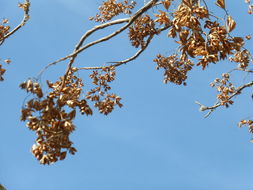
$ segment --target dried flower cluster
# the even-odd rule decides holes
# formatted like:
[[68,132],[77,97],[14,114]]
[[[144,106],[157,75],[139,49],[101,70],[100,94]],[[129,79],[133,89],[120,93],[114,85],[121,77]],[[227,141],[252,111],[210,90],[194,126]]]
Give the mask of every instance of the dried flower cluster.
[[[248,126],[249,132],[252,133],[253,133],[253,121],[251,120],[242,120],[238,123],[238,127],[241,127],[239,128],[246,126]],[[253,143],[253,139],[251,139],[252,144]]]
[[3,19],[1,23],[0,24],[0,42],[1,44],[4,39],[4,37],[8,32],[9,34],[10,26],[7,25],[9,21],[7,20],[9,19]]
[[236,52],[233,56],[233,57],[228,58],[231,59],[229,60],[237,63],[238,63],[238,68],[243,69],[241,70],[246,70],[249,64],[250,60],[250,53],[246,50],[244,48],[244,50]]
[[52,91],[45,97],[39,84],[39,83],[28,80],[20,85],[21,88],[35,95],[35,97],[28,101],[22,111],[21,121],[27,121],[27,127],[31,130],[36,132],[37,136],[36,143],[32,148],[32,152],[37,159],[43,164],[49,164],[65,158],[67,151],[73,155],[77,150],[72,145],[73,143],[69,140],[69,136],[75,129],[73,121],[76,115],[76,109],[79,108],[81,112],[91,116],[92,110],[87,104],[85,99],[80,99],[83,86],[82,80],[74,75],[74,71],[71,70],[63,83],[64,76],[54,83],[47,82],[48,86]]
[[87,94],[86,98],[96,103],[93,105],[98,109],[100,113],[107,115],[113,111],[115,105],[117,105],[120,107],[124,106],[120,103],[121,98],[115,94],[114,93],[110,94],[109,92],[111,88],[108,84],[108,83],[112,82],[115,78],[115,68],[113,67],[104,67],[101,72],[95,71],[90,75],[90,77],[93,81],[92,82],[96,87],[90,90]]
[[217,78],[210,84],[210,86],[215,87],[216,87],[216,89],[219,94],[217,96],[218,101],[220,102],[222,106],[229,107],[229,105],[233,104],[234,102],[235,101],[231,100],[231,95],[233,95],[235,93],[236,89],[234,85],[229,81],[230,76],[229,73],[223,73],[221,79]]
[[132,46],[136,47],[137,49],[140,45],[143,48],[145,45],[146,44],[145,39],[146,37],[154,35],[158,33],[155,27],[155,23],[153,19],[148,15],[144,15],[146,16],[142,16],[135,20],[134,24],[133,25],[129,27],[129,38],[131,42]]
[[90,20],[94,20],[97,22],[105,22],[110,20],[114,17],[118,15],[123,13],[124,14],[128,14],[128,15],[132,13],[131,10],[135,7],[136,3],[135,1],[131,1],[130,4],[128,0],[124,0],[124,2],[121,2],[117,3],[117,0],[108,0],[104,2],[103,3],[99,8],[100,13],[96,14],[96,16],[94,17],[90,17]]
[[157,63],[157,69],[163,68],[165,70],[164,75],[164,83],[172,82],[178,85],[184,84],[185,86],[186,84],[185,80],[187,79],[187,72],[192,69],[193,63],[189,60],[182,60],[178,59],[177,55],[175,54],[168,57],[165,57],[159,54],[158,54],[156,59],[153,61]]
[[204,70],[209,63],[215,63],[227,57],[227,55],[232,54],[234,50],[239,51],[244,44],[243,38],[237,37],[232,37],[228,34],[235,28],[236,24],[230,15],[227,18],[226,24],[227,25],[223,26],[216,21],[211,21],[209,17],[208,9],[205,7],[200,7],[197,5],[193,5],[191,1],[188,0],[179,5],[178,9],[173,13],[172,27],[169,32],[167,36],[174,38],[178,35],[180,40],[178,43],[182,46],[180,46],[180,50],[185,57],[189,56],[194,58],[196,57],[200,57],[197,65],[201,65]]
[[106,115],[113,111],[115,105],[122,107],[120,102],[121,98],[114,94],[110,94],[109,92],[111,88],[108,84],[114,80],[115,76],[115,67],[105,67],[100,72],[94,71],[90,76],[93,81],[93,83],[96,87],[87,92],[87,96],[82,98],[84,84],[81,79],[74,74],[79,69],[75,68],[71,68],[67,75],[62,77],[54,83],[47,81],[47,87],[52,90],[45,95],[39,83],[29,79],[20,85],[21,88],[34,95],[34,97],[28,101],[21,111],[22,112],[21,119],[23,121],[27,121],[27,126],[30,130],[35,131],[37,135],[36,144],[33,145],[32,150],[33,155],[39,160],[41,164],[50,164],[56,162],[56,161],[65,159],[67,152],[73,154],[77,151],[72,145],[73,143],[69,140],[69,136],[75,129],[73,121],[76,115],[76,110],[79,110],[81,114],[92,115],[93,111],[88,104],[87,100],[94,102],[94,107],[98,108],[99,112]]

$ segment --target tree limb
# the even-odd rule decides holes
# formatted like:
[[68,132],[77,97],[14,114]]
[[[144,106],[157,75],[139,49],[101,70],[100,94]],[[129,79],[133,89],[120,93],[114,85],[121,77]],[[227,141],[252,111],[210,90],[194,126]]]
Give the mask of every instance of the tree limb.
[[[128,23],[116,31],[107,36],[101,38],[95,41],[91,42],[86,45],[82,47],[79,47],[83,42],[88,36],[86,36],[84,35],[76,47],[74,52],[56,61],[49,64],[49,65],[53,65],[59,62],[66,60],[75,56],[86,49],[92,46],[97,44],[108,40],[122,32],[126,29],[142,14],[152,7],[158,0],[152,0],[140,9],[131,17],[126,21],[125,22],[129,21],[128,22]],[[94,28],[90,30],[89,35],[96,31]],[[107,23],[103,24],[101,25],[105,25],[111,26]],[[118,23],[117,23],[115,22],[115,24],[120,24]],[[98,27],[99,29],[99,26],[95,26]],[[87,31],[86,35],[88,33]],[[78,46],[79,48],[77,49]],[[119,22],[121,23],[123,22]],[[108,26],[104,26],[106,27]]]
[[[150,35],[152,36],[149,36],[147,40],[145,45],[132,56],[131,57],[121,61],[109,62],[107,63],[115,63],[109,66],[105,66],[108,67],[112,67],[110,66],[117,67],[119,66],[127,63],[134,60],[147,48],[154,36],[155,35]],[[82,67],[77,69],[80,70],[96,70],[104,68],[105,67],[100,66],[100,67],[98,66],[96,67]],[[170,26],[171,25],[164,27],[159,30],[158,29],[158,33],[159,33],[169,28]]]

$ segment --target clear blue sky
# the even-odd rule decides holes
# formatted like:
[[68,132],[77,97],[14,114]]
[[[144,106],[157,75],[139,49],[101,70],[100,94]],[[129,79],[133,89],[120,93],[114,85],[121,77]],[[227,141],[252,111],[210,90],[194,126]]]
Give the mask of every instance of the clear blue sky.
[[[12,63],[8,66],[5,81],[0,84],[1,113],[0,154],[0,182],[9,190],[84,190],[169,190],[248,190],[253,189],[253,145],[249,142],[251,137],[246,128],[242,129],[237,128],[236,124],[242,118],[252,115],[252,109],[253,103],[250,97],[251,89],[247,89],[241,97],[236,98],[236,104],[229,109],[219,109],[208,118],[204,119],[204,114],[198,111],[198,106],[193,102],[197,100],[208,105],[215,103],[215,90],[208,86],[211,81],[235,66],[228,61],[210,66],[206,71],[202,72],[201,68],[196,68],[190,73],[187,87],[162,84],[162,71],[156,71],[152,60],[158,52],[168,54],[173,50],[174,44],[166,38],[166,31],[162,38],[155,40],[139,59],[119,68],[117,72],[117,79],[113,85],[113,90],[123,98],[124,108],[115,110],[110,116],[105,116],[95,113],[93,117],[78,116],[75,122],[77,130],[70,136],[79,152],[74,156],[69,155],[65,160],[49,166],[40,165],[30,152],[30,147],[34,142],[35,134],[27,129],[24,123],[19,121],[21,105],[27,95],[18,88],[19,84],[28,78],[36,75],[47,64],[71,52],[80,36],[95,24],[87,19],[96,13],[100,0],[31,0],[31,18],[28,24],[1,46],[0,55],[1,59],[12,58]],[[85,52],[77,59],[76,66],[101,65],[108,61],[116,61],[124,59],[132,55],[136,49],[131,47],[124,33],[108,43],[102,44]],[[238,28],[242,29],[242,35],[253,34],[252,16],[247,16],[247,6],[242,1],[226,1],[231,13],[237,22]],[[18,0],[0,0],[0,18],[8,17],[11,23],[17,24],[22,16],[22,12],[17,6]],[[49,78],[56,79],[61,75],[65,69],[64,62],[52,67],[43,75],[42,80]],[[237,77],[240,83],[252,78],[243,76]],[[92,40],[107,33],[101,32],[94,36]],[[87,79],[88,72],[80,72],[80,75]],[[252,50],[253,44],[251,40],[247,45]],[[140,0],[139,4],[144,2]]]

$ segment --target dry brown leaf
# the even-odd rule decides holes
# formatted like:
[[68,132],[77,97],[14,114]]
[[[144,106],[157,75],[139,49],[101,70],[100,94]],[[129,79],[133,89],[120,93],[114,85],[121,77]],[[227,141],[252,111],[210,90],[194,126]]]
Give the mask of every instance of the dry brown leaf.
[[162,2],[162,3],[166,10],[168,10],[171,4],[170,0],[165,0],[163,1]]
[[224,9],[225,9],[225,0],[217,0],[215,4],[220,7]]
[[236,23],[231,16],[228,16],[227,21],[226,23],[228,32],[230,32],[236,27]]

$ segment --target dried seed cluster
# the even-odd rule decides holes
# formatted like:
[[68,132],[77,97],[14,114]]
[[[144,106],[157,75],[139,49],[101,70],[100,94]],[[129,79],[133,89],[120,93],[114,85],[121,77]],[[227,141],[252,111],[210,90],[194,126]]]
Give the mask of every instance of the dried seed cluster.
[[8,20],[8,19],[3,19],[0,24],[0,42],[1,44],[4,39],[4,37],[8,32],[9,34],[10,26],[6,25],[6,23],[7,25],[9,21]]
[[24,82],[20,86],[21,88],[34,95],[34,97],[28,101],[21,111],[21,121],[27,121],[27,127],[31,130],[36,132],[37,136],[36,143],[33,145],[32,150],[33,155],[39,160],[41,164],[50,164],[56,162],[56,161],[65,159],[68,151],[71,154],[75,154],[76,150],[72,145],[73,143],[69,140],[69,136],[75,129],[73,122],[76,115],[76,110],[79,110],[81,114],[91,115],[94,113],[87,102],[89,100],[93,102],[95,107],[98,108],[99,112],[106,115],[112,112],[115,105],[122,107],[120,102],[121,98],[113,93],[111,95],[109,92],[111,88],[108,83],[112,82],[115,77],[115,67],[104,67],[100,73],[94,71],[90,76],[93,81],[93,83],[96,87],[92,89],[88,92],[86,97],[80,98],[83,93],[83,89],[84,85],[81,79],[74,74],[79,69],[75,68],[71,68],[67,74],[54,83],[47,81],[47,85],[50,91],[45,95],[39,83],[30,79]]
[[[232,37],[228,34],[235,28],[236,24],[232,17],[228,16],[225,26],[220,25],[217,21],[211,21],[209,18],[209,14],[207,8],[192,4],[192,1],[188,0],[184,0],[179,6],[177,10],[173,14],[172,26],[169,31],[168,36],[174,38],[179,36],[180,51],[184,57],[190,56],[194,58],[200,56],[199,61],[197,65],[201,65],[204,70],[209,63],[215,63],[222,59],[225,59],[228,55],[233,53],[233,51],[239,51],[244,44],[243,38],[237,37]],[[200,20],[204,20],[201,23]]]
[[157,69],[163,68],[165,70],[164,75],[164,83],[172,82],[178,85],[184,84],[185,86],[186,84],[185,80],[187,79],[187,72],[192,69],[193,64],[190,60],[186,60],[188,61],[178,59],[177,55],[175,55],[175,54],[168,57],[165,57],[159,54],[158,54],[156,59],[153,60],[157,63]]
[[111,87],[107,84],[111,82],[115,79],[115,68],[113,67],[104,67],[101,72],[95,71],[90,75],[90,77],[93,81],[92,82],[96,87],[90,90],[87,94],[86,98],[96,103],[93,105],[98,109],[100,113],[107,115],[113,111],[115,105],[117,105],[120,107],[124,106],[120,103],[121,98],[115,94],[114,93],[110,94],[109,92],[111,88]]
[[135,7],[136,3],[135,1],[131,1],[130,4],[128,0],[125,0],[122,2],[117,3],[117,0],[106,0],[108,1],[104,1],[102,5],[99,8],[100,13],[96,14],[96,16],[95,17],[91,17],[88,19],[93,20],[94,20],[97,22],[105,22],[110,20],[114,17],[118,15],[123,13],[128,15],[132,13],[131,10]]
[[166,12],[159,10],[160,14],[156,14],[154,15],[158,18],[154,21],[160,23],[160,25],[163,25],[167,26],[171,25],[171,23],[169,18]]
[[235,87],[229,80],[230,76],[229,73],[223,73],[221,79],[217,78],[211,83],[210,84],[211,87],[216,87],[217,92],[220,93],[217,96],[218,101],[220,102],[222,106],[229,107],[229,105],[233,104],[235,102],[231,100],[231,95],[235,93],[236,88]]
[[[246,126],[248,126],[249,132],[252,133],[253,133],[253,121],[251,120],[242,120],[238,123],[238,127],[241,127],[239,128]],[[253,139],[251,139],[252,144],[253,143]]]
[[27,121],[27,126],[30,130],[35,131],[37,135],[36,144],[32,148],[32,152],[36,158],[40,161],[41,164],[50,164],[58,160],[62,160],[65,158],[67,151],[71,154],[75,154],[76,150],[72,145],[73,143],[69,139],[69,135],[76,129],[73,123],[76,113],[76,108],[79,108],[81,112],[91,116],[92,110],[87,104],[85,99],[79,99],[82,92],[83,83],[81,79],[75,76],[73,71],[71,70],[66,77],[64,82],[64,76],[54,83],[47,82],[48,87],[52,90],[45,98],[39,83],[29,80],[20,85],[21,88],[35,95],[35,97],[28,101],[22,110],[21,121]]
[[158,33],[155,27],[155,23],[153,19],[148,15],[144,15],[146,16],[142,16],[135,20],[134,24],[133,25],[129,27],[129,31],[128,35],[132,45],[133,46],[137,48],[140,46],[142,47],[146,45],[145,38],[147,37]]
[[233,57],[230,57],[230,61],[237,62],[238,64],[238,68],[243,69],[241,70],[246,70],[249,64],[250,60],[250,53],[246,50],[241,50],[243,51],[239,51],[234,54]]

